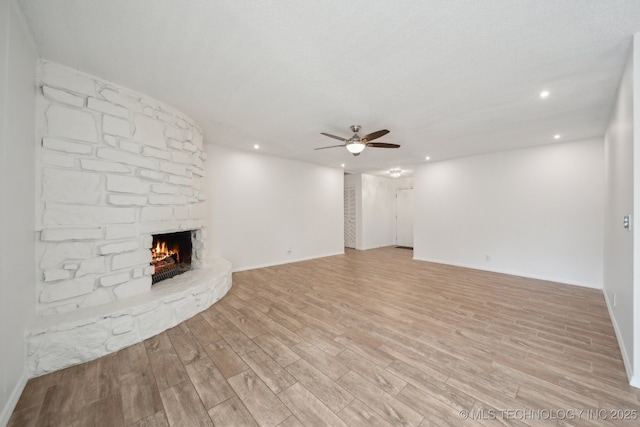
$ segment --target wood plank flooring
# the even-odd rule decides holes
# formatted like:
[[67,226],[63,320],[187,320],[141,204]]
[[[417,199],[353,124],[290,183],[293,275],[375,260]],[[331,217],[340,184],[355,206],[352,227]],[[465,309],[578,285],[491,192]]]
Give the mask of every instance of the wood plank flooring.
[[347,254],[234,274],[232,290],[222,300],[204,312],[170,330],[114,354],[29,381],[10,420],[9,426],[437,426],[552,425],[561,426],[640,425],[640,390],[628,386],[621,356],[601,291],[412,260],[412,252],[392,247],[365,251],[347,250]]

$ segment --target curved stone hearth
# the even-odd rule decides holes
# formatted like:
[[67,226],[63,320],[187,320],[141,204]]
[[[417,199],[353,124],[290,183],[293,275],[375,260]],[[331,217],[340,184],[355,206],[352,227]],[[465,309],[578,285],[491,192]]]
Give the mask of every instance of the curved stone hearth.
[[147,293],[96,307],[91,307],[60,315],[40,316],[27,336],[27,366],[32,377],[95,359],[142,341],[172,327],[206,309],[223,297],[231,287],[232,282],[231,263],[223,258],[206,261],[204,268],[190,271],[157,284]]

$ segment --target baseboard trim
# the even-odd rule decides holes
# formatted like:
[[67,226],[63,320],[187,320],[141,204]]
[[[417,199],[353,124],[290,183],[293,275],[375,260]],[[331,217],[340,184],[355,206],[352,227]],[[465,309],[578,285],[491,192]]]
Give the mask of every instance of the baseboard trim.
[[636,388],[640,388],[640,377],[636,375],[633,375],[630,381],[630,385]]
[[359,250],[365,251],[367,250],[383,248],[396,246],[393,244],[382,244],[384,245],[369,246],[361,247],[357,247],[354,249]]
[[414,256],[413,260],[447,265],[483,271],[514,276],[527,278],[557,283],[583,287],[593,289],[603,289],[602,284],[595,284],[572,281],[553,277],[538,275],[526,274],[521,272],[517,272],[492,268],[488,268],[484,266],[466,264],[418,257]]
[[334,256],[339,255],[344,255],[344,251],[341,252],[331,253],[323,255],[319,255],[307,257],[298,258],[285,260],[269,263],[259,264],[235,268],[231,271],[238,272],[251,270],[264,268],[293,263]]
[[4,426],[8,425],[10,419],[12,414],[25,387],[28,380],[27,373],[24,368],[21,376],[11,393],[5,405],[2,409],[2,413],[0,415],[0,426]]
[[630,385],[635,387],[640,388],[640,378],[633,375],[633,369],[632,364],[625,347],[624,342],[620,337],[622,336],[618,325],[612,308],[613,306],[610,301],[607,293],[603,289],[603,293],[610,319],[612,323],[617,340],[621,353],[624,365],[628,380]]

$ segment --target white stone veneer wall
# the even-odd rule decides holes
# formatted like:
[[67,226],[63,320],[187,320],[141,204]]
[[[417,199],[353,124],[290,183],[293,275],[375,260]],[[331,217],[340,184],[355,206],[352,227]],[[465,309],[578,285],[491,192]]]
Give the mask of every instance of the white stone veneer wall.
[[[224,296],[232,286],[231,263],[221,258],[204,261],[206,214],[203,189],[203,133],[188,117],[168,106],[122,87],[48,61],[40,61],[37,72],[39,89],[36,111],[38,147],[36,165],[38,189],[36,259],[38,272],[37,293],[37,315],[27,333],[27,366],[31,375],[35,376],[94,359],[141,341],[176,325],[210,306]],[[151,286],[151,256],[152,234],[173,232],[192,229],[193,270]]]
[[154,285],[150,292],[99,306],[80,309],[54,316],[40,316],[27,335],[27,368],[33,377],[73,365],[95,359],[141,341],[172,327],[206,309],[219,300],[228,292],[232,284],[231,263],[222,258],[208,260],[204,268],[190,271]]
[[[151,284],[150,248],[153,234],[186,230],[201,230],[205,225],[205,210],[203,189],[203,134],[190,118],[170,107],[136,92],[61,65],[43,60],[38,65],[38,84],[40,88],[37,103],[39,175],[36,180],[39,186],[37,255],[37,312],[41,315],[57,314],[128,298],[149,291]],[[194,269],[202,266],[205,232],[197,231],[194,235]]]

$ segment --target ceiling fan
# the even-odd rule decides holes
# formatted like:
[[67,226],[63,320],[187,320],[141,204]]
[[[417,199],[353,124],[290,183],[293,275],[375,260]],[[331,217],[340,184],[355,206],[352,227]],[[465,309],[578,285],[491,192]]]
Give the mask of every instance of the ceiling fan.
[[350,128],[354,133],[352,137],[348,139],[326,133],[321,133],[322,135],[339,140],[343,141],[345,144],[318,148],[316,150],[339,147],[346,147],[349,152],[358,157],[365,147],[382,148],[399,148],[401,145],[381,142],[369,142],[390,133],[388,130],[380,130],[361,137],[358,134],[361,128],[359,125],[352,125]]

